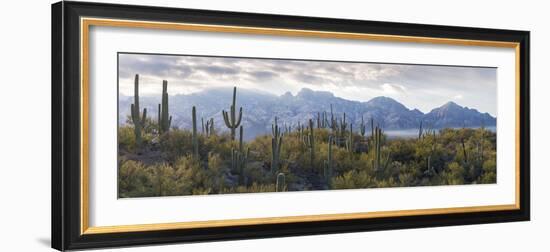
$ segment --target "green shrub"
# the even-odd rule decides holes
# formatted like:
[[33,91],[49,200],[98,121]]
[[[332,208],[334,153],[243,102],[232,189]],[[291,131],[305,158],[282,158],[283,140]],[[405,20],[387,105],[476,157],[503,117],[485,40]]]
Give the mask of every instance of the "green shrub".
[[[496,134],[478,129],[443,129],[434,136],[429,134],[420,139],[392,139],[382,136],[382,159],[384,169],[375,171],[373,165],[374,157],[371,145],[357,134],[353,135],[356,143],[351,151],[340,145],[332,145],[332,177],[324,178],[323,165],[328,156],[328,137],[331,130],[323,129],[315,129],[314,160],[311,166],[309,151],[297,132],[284,135],[280,159],[280,172],[284,173],[288,191],[305,190],[422,186],[485,183],[496,183]],[[173,129],[159,137],[154,128],[154,122],[148,122],[143,135],[143,146],[137,151],[132,125],[121,126],[118,130],[119,144],[119,197],[135,197],[206,194],[261,192],[275,192],[276,173],[270,172],[271,152],[271,135],[258,136],[244,145],[251,150],[244,172],[245,183],[238,183],[238,174],[230,170],[232,149],[237,148],[238,142],[232,140],[228,132],[217,133],[207,137],[203,135],[198,136],[200,161],[192,157],[193,150],[191,132],[185,129]]]

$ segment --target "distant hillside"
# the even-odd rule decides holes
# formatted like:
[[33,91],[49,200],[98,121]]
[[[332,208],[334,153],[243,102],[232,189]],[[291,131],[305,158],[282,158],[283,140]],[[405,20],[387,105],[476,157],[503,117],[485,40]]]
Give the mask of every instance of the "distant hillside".
[[[304,123],[311,118],[315,119],[318,113],[327,112],[330,118],[330,107],[332,103],[334,116],[339,118],[346,112],[346,119],[355,125],[359,125],[362,115],[366,122],[372,118],[385,130],[401,130],[417,128],[422,120],[424,127],[432,128],[496,126],[496,119],[487,113],[481,113],[475,109],[461,106],[453,102],[449,102],[425,114],[416,109],[409,109],[392,98],[384,97],[376,97],[367,102],[352,101],[337,97],[329,92],[315,91],[308,89],[302,89],[296,96],[288,92],[280,96],[276,96],[256,91],[237,88],[237,107],[243,107],[243,115],[242,124],[245,129],[246,139],[250,139],[260,134],[270,133],[272,121],[277,117],[280,123],[295,126],[299,122]],[[232,97],[232,88],[225,89],[212,89],[187,95],[177,95],[169,97],[169,110],[173,118],[172,127],[191,128],[191,112],[192,106],[197,106],[197,117],[214,118],[217,130],[226,130],[221,113],[222,109],[229,109]],[[160,95],[156,97],[140,97],[140,105],[147,108],[149,116],[156,120],[157,110],[157,105],[160,101]],[[119,123],[124,124],[130,112],[130,105],[133,101],[133,97],[121,96],[119,100]]]

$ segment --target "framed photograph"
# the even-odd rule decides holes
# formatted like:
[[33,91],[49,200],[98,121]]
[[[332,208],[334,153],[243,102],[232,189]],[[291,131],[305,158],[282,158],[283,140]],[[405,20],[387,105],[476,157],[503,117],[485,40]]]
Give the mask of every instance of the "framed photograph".
[[529,172],[529,31],[519,31],[229,12],[61,1],[52,5],[52,248],[63,250],[161,243],[240,239],[518,221],[530,220]]

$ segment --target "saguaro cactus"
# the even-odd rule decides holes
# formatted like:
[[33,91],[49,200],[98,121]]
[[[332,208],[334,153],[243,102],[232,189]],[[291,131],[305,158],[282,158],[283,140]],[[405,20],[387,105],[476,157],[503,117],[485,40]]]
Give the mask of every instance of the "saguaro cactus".
[[308,132],[307,136],[305,138],[305,142],[306,146],[309,150],[310,154],[310,163],[312,171],[314,169],[315,149],[314,150],[315,145],[314,130],[313,120],[311,119],[309,119],[309,123]]
[[325,112],[324,110],[323,115],[322,127],[325,128],[328,126],[328,122],[326,110]]
[[330,106],[330,112],[331,116],[330,123],[330,127],[332,131],[333,134],[336,133],[337,129],[337,121],[335,117],[334,116],[333,111],[333,107],[331,103]]
[[282,192],[286,190],[286,186],[285,177],[284,173],[280,173],[277,175],[276,184],[276,191],[278,192]]
[[209,119],[211,120],[207,120],[205,127],[205,132],[207,137],[209,137],[213,135],[214,133],[214,119],[212,118]]
[[355,152],[354,151],[354,143],[353,128],[353,124],[350,123],[350,128],[348,136],[346,139],[345,146],[347,151],[351,153]]
[[374,119],[371,118],[370,121],[370,128],[371,132],[370,135],[371,139],[374,139]]
[[194,158],[199,159],[199,150],[198,135],[197,130],[196,113],[196,109],[194,105],[192,108],[192,136],[193,154]]
[[373,147],[374,151],[373,156],[374,154],[373,162],[373,166],[375,171],[379,171],[381,167],[381,145],[382,131],[379,127],[375,127],[374,130]]
[[287,125],[286,123],[283,124],[284,134],[287,135],[292,133],[292,126],[291,124]]
[[145,124],[146,120],[146,116],[147,112],[146,108],[143,109],[143,114],[140,118],[139,94],[139,75],[137,74],[135,75],[134,88],[134,102],[131,106],[131,118],[134,125],[134,133],[136,141],[136,146],[140,146],[142,142],[142,130]]
[[245,180],[244,171],[246,167],[248,159],[249,153],[249,148],[246,149],[246,151],[244,150],[243,139],[243,128],[241,125],[239,131],[239,147],[238,149],[232,148],[231,155],[231,168],[232,170],[237,172],[239,176],[238,178],[239,182],[241,185],[245,183]]
[[172,118],[173,117],[169,115],[168,104],[167,82],[168,81],[164,80],[163,79],[162,95],[161,104],[158,104],[158,126],[159,134],[161,134],[165,132],[168,132],[171,124]]
[[461,144],[463,152],[464,162],[466,164],[468,164],[468,159],[467,150],[465,145],[464,138],[459,139],[461,140]]
[[202,116],[201,118],[201,134],[206,135],[205,128],[204,118]]
[[[480,138],[478,142],[476,144],[477,156],[479,164],[479,171],[480,169],[482,174],[483,164],[485,160],[484,157],[484,152],[485,132],[485,124],[483,119],[481,122],[481,126],[479,130],[480,132]],[[434,140],[435,138],[435,133],[434,135]]]
[[384,158],[382,156],[382,151],[381,144],[383,136],[382,129],[377,126],[376,126],[374,130],[373,149],[374,149],[373,158],[373,166],[375,171],[380,171],[384,169],[386,169],[390,162],[391,152],[388,151]]
[[227,111],[223,110],[222,111],[223,118],[226,125],[230,130],[231,132],[231,136],[232,140],[235,140],[235,133],[241,122],[242,116],[242,107],[240,107],[238,117],[236,114],[236,87],[234,87],[233,93],[232,106],[231,104],[229,114]]
[[272,125],[272,147],[271,168],[271,173],[276,172],[279,168],[279,161],[283,138],[281,134],[280,129],[277,123],[277,118],[275,117],[274,125]]
[[346,114],[344,111],[343,116],[344,117],[340,119],[340,133],[342,134],[342,138],[343,137],[347,128],[347,124],[348,125],[346,121]]
[[329,136],[328,143],[328,149],[327,160],[324,161],[324,167],[323,174],[326,181],[330,188],[330,183],[332,175],[332,148],[333,136]]
[[422,137],[423,133],[423,129],[422,125],[423,123],[421,120],[420,123],[418,136],[418,140],[420,140]]
[[366,125],[365,125],[363,116],[361,117],[360,132],[361,136],[364,137],[366,132]]
[[297,128],[297,132],[298,132],[297,136],[299,140],[303,140],[304,131],[303,124],[302,126],[300,121],[298,121]]
[[485,136],[484,138],[485,132],[485,130],[483,126],[482,125],[481,132],[481,136],[479,152],[480,163],[481,167],[483,167],[484,159],[484,144]]

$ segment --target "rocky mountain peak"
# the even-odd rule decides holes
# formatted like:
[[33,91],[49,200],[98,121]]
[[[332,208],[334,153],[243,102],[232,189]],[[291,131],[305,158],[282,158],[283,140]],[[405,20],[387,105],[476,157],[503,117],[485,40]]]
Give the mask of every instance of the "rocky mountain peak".
[[[474,109],[465,108],[453,102],[449,102],[425,114],[415,108],[411,110],[391,97],[376,97],[367,102],[354,101],[334,96],[331,92],[317,91],[307,88],[303,88],[295,95],[289,92],[276,96],[252,89],[237,88],[237,107],[243,107],[243,126],[247,133],[245,138],[252,138],[260,134],[266,134],[270,132],[274,116],[278,117],[279,121],[294,125],[300,122],[304,124],[310,119],[314,119],[318,113],[328,113],[330,118],[330,108],[332,104],[334,117],[340,118],[345,112],[350,123],[357,125],[361,122],[361,118],[368,120],[372,119],[383,128],[389,130],[395,130],[412,129],[418,127],[421,121],[433,128],[454,127],[474,127],[483,125],[488,126],[496,125],[496,118],[486,113],[481,113]],[[181,128],[191,128],[191,107],[196,106],[198,116],[204,118],[214,118],[216,127],[220,130],[228,130],[224,126],[221,111],[229,108],[232,97],[232,88],[210,89],[191,94],[170,96],[169,105],[170,113],[173,117],[173,126]],[[120,96],[119,101],[119,123],[124,125],[127,117],[130,113],[129,109],[133,99],[128,96]],[[140,101],[142,106],[148,110],[148,114],[156,115],[160,96],[141,96]]]

